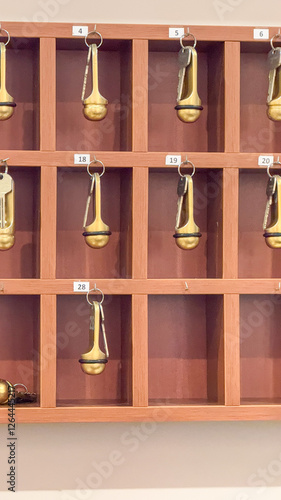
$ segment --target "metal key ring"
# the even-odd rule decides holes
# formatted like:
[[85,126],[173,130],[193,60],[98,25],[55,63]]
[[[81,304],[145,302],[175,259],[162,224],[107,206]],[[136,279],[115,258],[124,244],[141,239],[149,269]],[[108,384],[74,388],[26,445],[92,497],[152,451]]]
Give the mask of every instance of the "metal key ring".
[[8,168],[7,161],[10,159],[8,158],[5,159],[0,159],[0,163],[3,164],[4,168],[5,166],[5,171],[4,171],[6,175],[8,172]]
[[181,170],[180,170],[182,165],[186,165],[190,164],[193,168],[193,170],[191,174],[191,178],[194,175],[195,171],[195,167],[193,163],[189,160],[186,160],[182,162],[178,167],[178,172],[181,177],[185,177],[184,176],[181,172]]
[[101,46],[103,42],[103,38],[101,34],[98,31],[94,30],[90,32],[85,36],[85,44],[86,44],[88,48],[89,46],[88,42],[87,44],[87,37],[88,39],[89,35],[94,34],[98,35],[100,38],[100,42],[98,46],[97,44],[97,50]]
[[270,178],[272,178],[273,177],[270,172],[270,168],[274,166],[275,165],[281,165],[281,162],[279,161],[279,157],[277,161],[275,161],[269,165],[267,167],[267,173]]
[[27,388],[24,384],[20,383],[15,384],[13,386],[14,388],[19,387],[23,387],[24,388],[26,392],[28,392]]
[[5,42],[5,47],[10,41],[10,35],[8,31],[3,28],[0,28],[0,32],[2,31],[6,33],[8,38],[6,44]]
[[93,163],[97,163],[101,165],[103,169],[101,174],[98,174],[100,178],[105,172],[105,167],[102,161],[98,160],[95,157],[94,160],[91,161],[87,166],[87,171],[91,178],[92,176],[93,178],[93,173],[92,175],[89,169],[90,165]]
[[182,40],[186,37],[192,37],[194,39],[193,48],[195,48],[197,43],[197,41],[195,37],[192,33],[186,32],[188,33],[184,33],[180,38],[180,43],[182,48],[184,49],[189,45],[184,45]]
[[279,38],[281,42],[281,33],[278,33],[276,34],[271,38],[270,43],[271,46],[273,50],[274,52],[276,49],[273,44],[274,39],[278,39]]
[[93,306],[93,302],[90,302],[89,298],[89,294],[93,292],[100,292],[102,296],[101,301],[100,300],[99,305],[103,305],[102,304],[104,300],[104,295],[102,291],[98,288],[95,286],[96,287],[92,289],[87,292],[86,298],[89,305],[92,306]]

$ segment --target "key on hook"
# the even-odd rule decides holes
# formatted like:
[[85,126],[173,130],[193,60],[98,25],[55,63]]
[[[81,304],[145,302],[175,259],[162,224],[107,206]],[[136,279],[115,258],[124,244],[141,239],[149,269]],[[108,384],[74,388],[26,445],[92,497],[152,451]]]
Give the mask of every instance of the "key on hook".
[[[108,244],[111,233],[109,227],[102,221],[101,214],[101,191],[100,176],[98,173],[94,173],[92,177],[90,193],[87,202],[86,210],[84,220],[84,230],[83,235],[87,244],[92,248],[96,248],[97,249],[102,248]],[[95,186],[95,218],[93,223],[87,226],[86,226],[91,195],[93,192]]]
[[[264,224],[264,235],[266,244],[271,248],[281,248],[281,178],[279,175],[275,175],[269,178],[267,188],[267,192],[268,200]],[[267,218],[271,209],[271,219],[269,225],[267,225]]]
[[15,235],[14,237],[15,229],[14,215],[15,205],[15,197],[14,182],[11,176],[7,173],[8,169],[6,162],[4,161],[5,168],[5,172],[0,174],[0,250],[7,250],[13,247],[15,240]]
[[7,92],[6,87],[6,48],[5,44],[1,41],[0,46],[1,61],[0,72],[0,120],[6,120],[10,118],[14,112],[14,108],[16,105],[12,96]]
[[[104,315],[103,311],[102,304],[96,301],[92,304],[90,320],[89,339],[89,351],[86,353],[81,355],[81,359],[79,361],[81,365],[82,370],[87,374],[91,375],[95,375],[99,374],[103,372],[108,361],[109,354],[107,344],[104,323]],[[100,327],[101,325],[105,348],[105,353],[101,350],[99,346]]]
[[99,91],[98,82],[98,50],[97,46],[94,42],[90,47],[92,59],[92,92],[89,97],[83,100],[83,108],[84,116],[89,120],[99,121],[106,117],[107,111],[108,100],[101,95]]
[[199,243],[199,239],[201,235],[199,228],[195,223],[193,212],[193,181],[191,175],[185,175],[180,178],[178,186],[178,197],[179,195],[175,232],[174,236],[177,246],[183,249],[195,249]]

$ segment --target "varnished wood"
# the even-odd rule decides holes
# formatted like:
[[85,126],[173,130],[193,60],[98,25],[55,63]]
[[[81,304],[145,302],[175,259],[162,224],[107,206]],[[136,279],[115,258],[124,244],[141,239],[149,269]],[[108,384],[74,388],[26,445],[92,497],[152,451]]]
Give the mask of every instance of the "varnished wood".
[[40,277],[43,279],[56,279],[56,253],[57,205],[57,169],[54,167],[50,168],[46,167],[41,167],[41,229],[40,236],[41,234],[40,245]]
[[224,361],[225,393],[225,405],[240,405],[240,335],[239,326],[240,326],[239,315],[240,311],[239,306],[239,295],[230,294],[224,296]]
[[132,208],[133,218],[132,241],[132,274],[133,278],[147,278],[147,265],[148,257],[147,250],[148,228],[148,169],[143,169],[133,168],[133,189]]
[[133,151],[147,151],[148,145],[148,40],[133,40],[132,59],[132,129],[133,133],[132,138],[132,147]]
[[132,298],[132,364],[133,370],[132,369],[133,406],[148,406],[148,323],[148,309],[147,296],[143,295],[133,295]]
[[56,344],[56,295],[42,295],[40,303],[40,404],[42,408],[51,408],[56,406],[56,364],[57,362],[56,357],[57,353]]
[[232,278],[234,279],[238,277],[238,207],[239,185],[239,173],[238,169],[226,170],[225,168],[223,175],[223,278]]
[[56,149],[56,38],[40,38],[40,150],[49,150],[51,151]]
[[225,42],[225,63],[224,67],[225,85],[225,152],[239,152],[240,144],[240,43],[236,42]]

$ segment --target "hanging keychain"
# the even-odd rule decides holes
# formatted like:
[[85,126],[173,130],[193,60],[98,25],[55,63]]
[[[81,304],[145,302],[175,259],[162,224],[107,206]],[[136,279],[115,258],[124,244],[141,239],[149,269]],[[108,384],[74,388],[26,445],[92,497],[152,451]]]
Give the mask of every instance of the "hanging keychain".
[[[89,335],[89,351],[81,355],[79,362],[83,371],[87,374],[92,375],[97,375],[103,372],[108,361],[109,355],[104,322],[104,313],[102,304],[104,300],[103,292],[95,286],[95,288],[89,291],[86,297],[88,303],[91,307]],[[100,302],[94,301],[90,303],[89,297],[89,293],[101,292],[102,297]],[[102,331],[105,353],[99,348],[100,334],[100,327]]]
[[[103,163],[95,158],[94,160],[90,162],[87,166],[87,171],[90,177],[91,177],[89,194],[87,200],[83,226],[84,230],[83,235],[87,244],[92,248],[98,249],[102,248],[108,244],[111,233],[110,228],[102,221],[101,216],[101,181],[100,179],[103,175],[105,171],[105,168]],[[94,197],[94,221],[90,225],[86,225],[87,223],[89,208],[92,196]],[[89,169],[92,163],[101,165],[103,169],[101,174],[96,173],[92,174]]]
[[[8,381],[0,378],[0,404],[2,405],[6,404],[13,399],[16,404],[21,403],[31,403],[36,402],[37,397],[37,393],[30,393],[27,388],[24,384],[18,383],[13,385]],[[24,389],[24,391],[17,391],[15,388],[20,387]]]
[[0,32],[2,31],[7,34],[8,39],[6,43],[0,42],[0,55],[1,59],[0,70],[0,120],[7,120],[13,115],[14,109],[16,105],[12,96],[7,92],[6,87],[6,47],[10,40],[10,36],[7,30],[0,28]]
[[[83,111],[84,115],[88,120],[92,120],[97,121],[101,120],[105,117],[107,113],[107,109],[108,101],[100,94],[98,84],[98,50],[101,46],[103,42],[102,35],[95,30],[91,32],[85,36],[85,43],[88,48],[88,54],[84,78],[82,93],[81,99],[83,104]],[[89,97],[85,99],[85,93],[90,61],[92,57],[92,92]],[[100,36],[100,42],[97,46],[96,43],[88,44],[87,39],[90,34],[94,34]]]
[[270,42],[271,46],[271,50],[268,54],[269,80],[269,84],[267,102],[267,114],[269,118],[273,121],[281,121],[281,47],[274,47],[273,43],[274,39],[281,38],[280,32],[272,37]]
[[[281,248],[281,179],[280,175],[271,175],[270,171],[270,167],[276,165],[281,165],[279,158],[274,162],[267,167],[267,171],[269,178],[266,190],[267,197],[267,201],[265,213],[263,226],[265,241],[267,245],[271,248]],[[269,214],[271,211],[271,219],[269,224],[267,225]]]
[[15,231],[14,213],[15,207],[15,197],[14,182],[12,178],[8,173],[7,159],[3,160],[0,160],[0,164],[4,165],[4,172],[0,172],[0,250],[7,250],[13,247],[15,239],[14,233]]
[[[178,170],[180,177],[177,190],[178,198],[178,205],[175,230],[174,239],[175,237],[177,246],[183,249],[195,249],[199,243],[199,238],[203,235],[201,235],[199,227],[195,224],[193,212],[194,210],[193,187],[193,182],[192,178],[195,172],[195,168],[192,162],[187,159],[179,165]],[[190,164],[192,166],[193,170],[191,175],[183,175],[181,172],[181,166]]]
[[[199,117],[203,108],[201,104],[201,100],[199,97],[197,89],[197,74],[198,70],[197,65],[197,52],[195,48],[197,43],[196,38],[189,31],[180,37],[180,41],[181,49],[178,56],[179,70],[178,79],[179,77],[178,87],[177,104],[175,107],[179,119],[184,122],[195,122]],[[185,37],[193,37],[194,40],[193,47],[182,44]]]

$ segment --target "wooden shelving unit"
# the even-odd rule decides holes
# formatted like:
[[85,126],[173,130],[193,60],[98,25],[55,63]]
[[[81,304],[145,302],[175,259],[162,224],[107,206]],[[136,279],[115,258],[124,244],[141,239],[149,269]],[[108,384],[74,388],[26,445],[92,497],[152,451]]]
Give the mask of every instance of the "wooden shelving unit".
[[[265,420],[281,418],[281,339],[279,332],[281,308],[280,290],[281,258],[279,251],[267,248],[261,231],[265,203],[266,171],[256,163],[259,154],[278,153],[281,126],[266,117],[267,74],[266,57],[270,41],[254,41],[252,27],[223,27],[189,26],[198,40],[199,91],[204,109],[199,120],[191,125],[179,121],[174,110],[177,82],[179,40],[169,40],[167,25],[97,25],[104,39],[99,56],[100,89],[110,102],[108,115],[103,122],[88,122],[82,115],[80,97],[87,52],[83,38],[73,37],[71,24],[52,24],[32,25],[6,22],[4,27],[12,36],[7,51],[7,88],[18,104],[10,121],[0,123],[1,158],[9,157],[9,166],[16,183],[16,243],[13,249],[0,253],[0,296],[1,378],[23,383],[40,395],[36,405],[17,406],[17,422],[46,422],[232,420]],[[203,235],[197,249],[185,252],[176,247],[173,237],[176,209],[177,168],[165,167],[165,155],[173,153],[188,157],[197,166],[194,181],[197,192],[196,219]],[[102,289],[105,295],[106,326],[111,355],[106,371],[96,378],[84,375],[77,361],[88,344],[89,311],[84,295],[73,294],[73,280],[86,280]],[[81,233],[88,183],[86,168],[74,165],[73,154],[86,151],[104,162],[107,171],[102,183],[103,215],[113,232],[106,249],[92,250],[86,246]],[[7,422],[7,407],[0,407],[0,422]],[[271,27],[270,38],[279,30]]]

